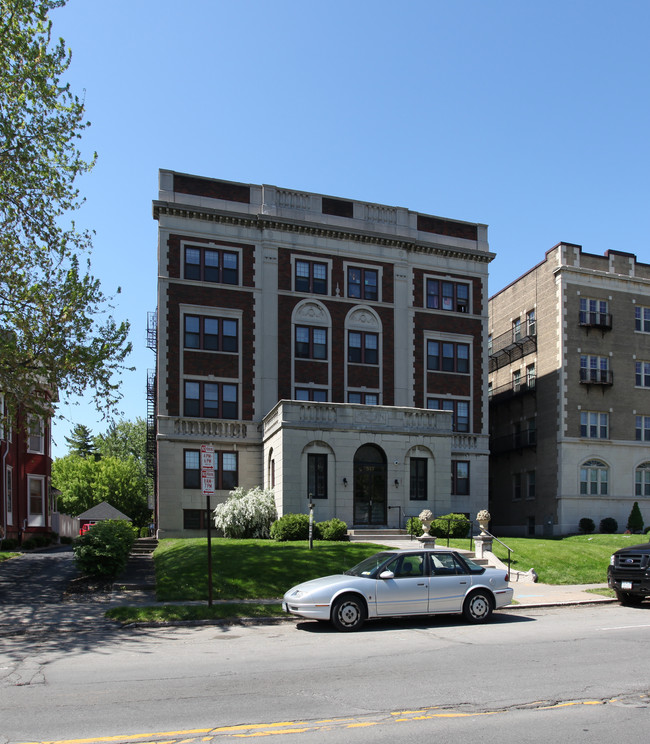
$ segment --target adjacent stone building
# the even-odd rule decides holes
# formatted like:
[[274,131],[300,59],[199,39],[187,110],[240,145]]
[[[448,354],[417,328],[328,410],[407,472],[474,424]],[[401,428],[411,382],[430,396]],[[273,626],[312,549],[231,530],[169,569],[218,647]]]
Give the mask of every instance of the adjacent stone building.
[[207,517],[200,479],[200,445],[215,447],[216,502],[223,501],[234,486],[273,488],[280,513],[306,512],[311,497],[317,521],[337,515],[351,527],[399,527],[426,507],[438,515],[452,511],[471,514],[486,506],[488,478],[487,341],[487,273],[490,260],[486,225],[441,218],[387,206],[264,185],[243,184],[161,170],[159,197],[152,207],[159,224],[156,399],[157,463],[156,525],[160,536],[192,536],[205,527]]
[[560,243],[548,252],[543,261],[489,300],[490,492],[491,530],[500,534],[545,535],[575,533],[583,516],[594,520],[597,530],[601,519],[613,516],[622,532],[635,500],[639,502],[646,523],[650,523],[650,266],[638,262],[635,255],[610,249],[603,257],[585,253],[579,245]]

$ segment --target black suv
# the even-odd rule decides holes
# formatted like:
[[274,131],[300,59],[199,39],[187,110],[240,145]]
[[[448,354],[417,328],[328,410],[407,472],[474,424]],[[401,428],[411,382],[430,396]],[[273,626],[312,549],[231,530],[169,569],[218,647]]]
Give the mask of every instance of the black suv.
[[608,586],[615,591],[618,599],[623,605],[639,605],[646,596],[650,596],[650,543],[626,547],[617,551],[611,556],[608,571]]

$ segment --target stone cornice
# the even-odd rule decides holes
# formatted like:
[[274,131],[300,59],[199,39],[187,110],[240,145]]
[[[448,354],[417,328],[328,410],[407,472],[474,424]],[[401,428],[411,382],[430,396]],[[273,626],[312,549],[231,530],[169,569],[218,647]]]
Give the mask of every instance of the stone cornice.
[[358,230],[350,230],[337,226],[331,226],[261,214],[246,214],[160,201],[153,201],[153,216],[157,221],[161,215],[214,222],[221,224],[260,230],[274,230],[304,234],[316,237],[338,240],[345,240],[391,247],[410,252],[427,253],[449,258],[458,258],[488,264],[496,255],[492,253],[450,246],[432,245],[390,235]]

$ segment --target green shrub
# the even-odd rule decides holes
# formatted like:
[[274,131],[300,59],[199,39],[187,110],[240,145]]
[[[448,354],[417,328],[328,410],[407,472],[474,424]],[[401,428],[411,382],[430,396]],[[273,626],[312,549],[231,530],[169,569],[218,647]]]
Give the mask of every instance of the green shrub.
[[429,532],[432,535],[441,538],[447,538],[447,536],[454,539],[460,539],[468,536],[470,521],[465,515],[457,513],[451,513],[437,518],[432,523]]
[[[277,541],[296,541],[307,540],[309,536],[309,516],[306,514],[291,514],[284,515],[272,524],[270,532],[271,537]],[[318,526],[314,524],[313,537],[317,539]]]
[[618,524],[616,520],[611,517],[601,519],[599,529],[600,533],[607,534],[612,534],[617,532],[618,528]]
[[594,521],[590,518],[585,517],[579,520],[579,531],[583,533],[588,534],[592,533],[595,529],[595,525]]
[[410,517],[407,521],[406,527],[408,534],[418,537],[423,534],[423,529],[421,520],[417,517]]
[[123,521],[103,521],[95,524],[87,532],[76,539],[73,548],[75,561],[81,573],[88,576],[103,578],[113,578],[120,574],[127,565],[128,559],[135,537],[135,532],[130,523]]
[[68,545],[72,544],[73,540],[73,538],[68,536],[61,536],[60,539],[60,543],[64,545]]
[[240,539],[269,538],[271,525],[277,518],[277,511],[273,491],[263,489],[258,486],[249,490],[239,487],[230,492],[228,500],[214,509],[215,526],[222,531],[226,538]]
[[630,532],[639,533],[643,531],[644,523],[639,506],[638,502],[635,501],[627,521],[627,528]]
[[329,520],[317,523],[316,526],[319,537],[318,539],[329,541],[343,541],[347,539],[347,524],[338,518],[333,518]]
[[18,546],[18,541],[13,538],[7,538],[0,541],[0,548],[5,551],[14,551]]

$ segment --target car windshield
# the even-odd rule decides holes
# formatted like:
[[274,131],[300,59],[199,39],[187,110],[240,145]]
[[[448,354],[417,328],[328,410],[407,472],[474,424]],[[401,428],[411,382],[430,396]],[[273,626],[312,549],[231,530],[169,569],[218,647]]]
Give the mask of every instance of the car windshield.
[[385,552],[381,552],[368,557],[352,568],[344,572],[347,575],[372,578],[379,567],[384,564],[389,557],[393,555],[393,554]]
[[468,566],[470,573],[481,574],[485,572],[485,568],[471,560],[467,556],[463,556],[464,563]]

